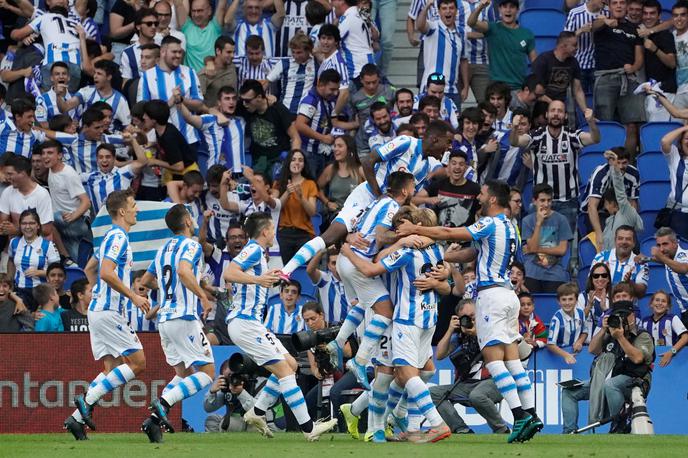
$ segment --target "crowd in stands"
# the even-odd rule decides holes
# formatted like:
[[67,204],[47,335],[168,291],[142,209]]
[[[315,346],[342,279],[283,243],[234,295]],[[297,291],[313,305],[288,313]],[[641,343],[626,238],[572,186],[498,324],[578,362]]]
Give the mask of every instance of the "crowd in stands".
[[[80,274],[93,249],[92,223],[111,191],[134,188],[138,200],[185,203],[197,220],[206,263],[205,286],[218,300],[207,324],[214,344],[227,344],[222,270],[247,242],[241,221],[254,212],[269,213],[278,228],[270,266],[285,265],[303,244],[327,229],[354,188],[367,179],[369,159],[382,146],[412,137],[423,139],[432,121],[446,121],[453,139],[442,161],[431,160],[430,180],[418,187],[412,203],[434,209],[442,226],[470,225],[480,217],[478,196],[486,179],[504,180],[511,186],[510,215],[523,239],[520,259],[512,265],[512,281],[521,301],[520,330],[531,347],[552,352],[573,365],[616,300],[633,300],[639,324],[653,335],[657,345],[672,346],[659,363],[665,366],[688,341],[688,250],[681,245],[688,236],[688,103],[688,1],[630,0],[412,0],[406,21],[409,44],[418,49],[417,87],[397,87],[389,72],[395,53],[396,0],[1,0],[0,9],[4,38],[0,43],[0,243],[0,332],[39,331],[86,332],[91,286]],[[281,335],[306,329],[301,305],[318,298],[327,323],[343,321],[348,307],[336,268],[337,247],[328,247],[271,297],[265,319],[267,328]],[[460,285],[442,305],[436,341],[443,337],[457,301],[476,295],[474,263],[451,264]],[[129,311],[130,325],[138,331],[155,330],[155,322],[134,307]],[[138,274],[131,280],[138,294],[149,295]]]

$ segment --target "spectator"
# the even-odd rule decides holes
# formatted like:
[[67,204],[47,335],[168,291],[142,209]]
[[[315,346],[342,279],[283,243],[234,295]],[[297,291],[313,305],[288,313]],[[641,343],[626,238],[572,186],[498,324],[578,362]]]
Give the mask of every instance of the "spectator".
[[35,144],[34,151],[31,157],[31,178],[37,183],[44,188],[48,189],[48,177],[49,171],[46,167],[43,159],[42,154],[37,153],[36,149],[37,150],[40,144]]
[[112,51],[114,55],[114,61],[118,64],[120,63],[123,50],[129,45],[136,31],[135,25],[136,9],[141,5],[134,3],[130,4],[125,0],[116,0],[113,5],[109,17],[109,35],[112,41]]
[[499,81],[507,83],[512,90],[521,89],[526,73],[526,59],[533,63],[537,55],[534,36],[530,30],[520,27],[517,19],[519,6],[518,0],[499,0],[499,13],[501,18],[499,22],[486,22],[479,19],[480,15],[490,4],[491,0],[481,0],[478,6],[470,15],[467,20],[467,25],[477,32],[484,34],[488,49],[490,77],[490,81]]
[[265,53],[267,57],[273,57],[278,56],[275,43],[276,39],[275,34],[276,30],[281,27],[285,16],[284,0],[274,0],[275,11],[271,16],[263,15],[263,3],[259,0],[244,0],[243,5],[243,19],[239,20],[236,19],[236,12],[241,2],[232,2],[228,9],[225,18],[225,24],[234,25],[234,39],[236,46],[236,56],[241,57],[246,55],[246,44],[248,37],[257,35],[262,39],[266,46]]
[[136,42],[123,49],[120,62],[121,75],[123,80],[123,87],[126,87],[127,83],[132,80],[140,77],[144,70],[141,64],[141,47],[145,45],[155,44],[155,37],[159,23],[158,17],[153,9],[144,7],[138,10],[135,15],[134,25],[137,32],[137,37]]
[[[317,286],[319,294],[319,299],[324,316],[324,320],[328,323],[342,323],[346,318],[349,308],[349,302],[346,297],[344,288],[336,266],[339,253],[337,249],[319,251],[309,262],[306,268],[307,273],[313,284]],[[323,257],[327,252],[327,270],[323,271],[318,268],[321,263]]]
[[670,350],[665,352],[662,356],[660,362],[660,367],[666,367],[680,350],[688,344],[688,331],[679,317],[670,313],[672,303],[670,295],[663,290],[659,290],[652,295],[650,302],[650,307],[653,313],[649,316],[642,319],[641,329],[645,330],[651,334],[654,340],[655,346],[670,347]]
[[563,215],[552,209],[552,187],[546,184],[539,184],[534,187],[533,194],[533,201],[536,211],[523,219],[522,237],[526,242],[523,248],[527,276],[525,282],[529,292],[555,292],[559,286],[569,280],[569,274],[564,261],[569,249],[569,242],[573,237],[571,227]]
[[[424,66],[425,70],[422,81],[429,82],[431,74],[439,74],[445,77],[444,94],[458,107],[467,99],[469,87],[468,63],[464,40],[456,26],[458,5],[455,0],[439,0],[427,2],[416,19],[416,29],[421,33],[424,44]],[[439,12],[439,20],[428,20],[429,9],[436,7]],[[421,88],[421,92],[426,91],[426,83]]]
[[632,227],[628,226],[619,226],[615,232],[615,249],[602,251],[596,255],[593,262],[605,262],[609,267],[610,271],[614,272],[612,279],[612,285],[621,282],[630,282],[634,287],[635,297],[641,297],[646,293],[649,276],[649,271],[647,266],[635,262],[633,255],[633,250],[636,245],[636,234]]
[[[293,55],[293,49],[290,44],[292,39],[300,33],[307,37],[313,43],[308,36],[313,30],[309,26],[308,15],[307,11],[309,0],[283,0],[284,4],[285,16],[278,34],[277,43],[277,48],[275,56],[285,58]],[[320,24],[324,23],[331,8],[328,0],[321,0],[317,3],[322,8],[321,13],[322,21],[316,23]]]
[[25,157],[30,157],[34,144],[44,140],[45,136],[42,132],[34,128],[36,107],[34,101],[27,98],[17,98],[11,104],[12,120],[6,118],[0,125],[0,151],[9,151]]
[[210,0],[189,0],[189,11],[182,0],[174,0],[177,23],[179,28],[186,38],[185,64],[197,72],[203,68],[205,58],[215,42],[222,33],[227,5],[226,1],[217,1],[215,11],[213,15]]
[[451,151],[447,168],[447,177],[440,180],[435,180],[419,191],[414,199],[414,203],[427,205],[433,207],[438,216],[438,222],[441,226],[450,227],[460,227],[472,224],[478,204],[477,198],[480,193],[480,187],[476,182],[465,179],[465,175],[468,165],[467,157],[464,151]]
[[[466,24],[464,30],[466,37],[464,44],[465,48],[464,53],[468,59],[468,66],[469,84],[472,91],[477,102],[482,102],[485,98],[485,91],[490,82],[489,69],[489,63],[487,42],[483,33],[474,30]],[[460,4],[459,18],[468,18],[472,12],[480,2],[480,0],[463,0]],[[478,17],[478,21],[487,22],[496,22],[495,8],[491,6],[482,10]]]
[[[48,91],[41,94],[41,96],[36,98],[36,106],[35,115],[36,121],[40,123],[43,128],[47,126],[49,120],[61,113],[57,103],[57,95],[56,91],[59,85],[68,86],[70,77],[69,72],[69,66],[63,62],[56,62],[51,66],[50,73],[50,80],[52,85]],[[76,119],[79,113],[76,108],[71,110],[67,113],[72,119]],[[64,101],[74,97],[74,94],[67,92],[64,96]]]
[[[427,127],[430,123],[430,118],[426,113],[422,112],[415,112],[409,120],[409,124],[415,129],[417,136],[416,138],[423,138],[426,131]],[[432,97],[428,96],[422,100]],[[421,106],[423,103],[421,100]]]
[[522,86],[517,92],[516,90],[509,104],[509,110],[513,112],[514,110],[519,109],[526,110],[530,114],[534,104],[538,97],[542,95],[542,87],[538,88],[538,75],[531,74],[526,77]]
[[34,326],[34,320],[32,316],[21,299],[12,291],[13,287],[13,282],[10,275],[4,273],[0,273],[0,332],[5,333],[13,333],[32,330]]
[[318,52],[321,57],[320,61],[320,65],[317,71],[317,78],[326,70],[332,69],[338,72],[341,78],[339,90],[339,94],[335,108],[334,113],[339,114],[343,111],[348,100],[349,94],[350,77],[345,57],[340,47],[341,37],[338,29],[335,25],[329,24],[323,24],[318,33]]
[[548,334],[548,330],[539,317],[535,313],[535,304],[532,296],[529,292],[523,291],[518,294],[520,304],[519,315],[519,332],[523,337],[525,342],[530,345],[533,351],[543,348],[547,345]]
[[632,24],[638,27],[641,26],[643,18],[643,7],[645,0],[627,0],[627,10],[626,19]]
[[203,212],[202,204],[200,197],[203,191],[205,184],[205,180],[202,174],[198,171],[193,170],[188,172],[182,176],[182,180],[178,181],[171,181],[167,183],[168,198],[165,200],[185,205],[195,223],[200,223]]
[[394,102],[395,88],[382,82],[378,67],[374,64],[365,64],[360,71],[359,80],[362,87],[350,96],[349,101],[350,110],[358,119],[359,127],[356,133],[356,143],[360,159],[367,156],[370,152],[365,131],[365,122],[370,116],[370,107],[376,102],[380,101],[385,103],[391,109]]
[[305,330],[305,324],[301,312],[302,305],[297,303],[300,301],[301,290],[301,286],[299,282],[295,280],[281,283],[279,296],[280,301],[270,304],[268,304],[264,323],[266,328],[275,334],[292,334]]
[[440,119],[441,100],[437,97],[430,95],[426,95],[419,100],[418,105],[418,112],[427,115],[428,121],[436,121]]
[[60,299],[60,306],[66,310],[71,308],[71,298],[69,292],[64,289],[64,287],[66,280],[66,271],[64,265],[60,262],[56,262],[49,263],[46,272],[47,283],[54,287],[57,292]]
[[363,83],[361,74],[365,66],[375,61],[373,45],[379,38],[379,33],[370,16],[363,14],[358,6],[359,0],[333,0],[332,5],[335,13],[339,20],[339,29],[342,49],[346,58],[348,75],[354,82],[356,89],[360,89]]
[[652,260],[665,266],[665,270],[671,293],[679,308],[683,325],[688,326],[688,291],[685,286],[688,281],[688,251],[679,245],[676,233],[671,228],[663,227],[658,230],[655,235],[656,241],[656,246],[651,249]]
[[455,128],[459,128],[458,117],[460,113],[454,100],[448,94],[444,95],[447,88],[447,82],[445,76],[440,73],[431,73],[424,81],[424,91],[414,98],[414,109],[421,111],[420,101],[427,96],[435,96],[440,102],[439,117],[450,124]]
[[200,198],[204,212],[210,210],[212,213],[207,222],[207,240],[212,244],[221,248],[225,246],[224,237],[228,230],[232,217],[231,213],[223,208],[221,204],[221,182],[224,174],[227,170],[224,166],[217,164],[210,167],[206,176],[207,188],[201,194]]
[[563,31],[558,35],[555,49],[541,53],[533,63],[532,71],[536,76],[540,86],[536,90],[538,94],[545,93],[539,99],[549,103],[553,100],[566,101],[570,90],[579,109],[583,112],[588,108],[584,92],[581,83],[581,70],[578,62],[575,57],[577,46],[577,39],[574,32]]
[[[132,79],[124,90],[127,100],[133,111],[133,108],[137,102],[137,98],[138,90],[142,74],[146,71],[153,68],[159,64],[160,54],[160,46],[154,43],[152,44],[145,44],[140,46],[140,71],[139,76]],[[132,123],[135,116],[132,111]],[[157,4],[165,3],[164,0]]]
[[61,313],[61,317],[63,328],[65,332],[89,332],[87,312],[92,296],[92,288],[87,278],[82,278],[74,281],[70,287],[70,291],[72,299],[71,305],[71,309],[65,310]]
[[[328,164],[318,178],[319,200],[324,204],[327,223],[332,220],[342,208],[345,201],[353,189],[365,179],[354,141],[351,136],[345,135],[335,137],[332,149],[333,155],[333,161]],[[328,322],[337,322],[330,319],[328,314]]]
[[688,187],[688,182],[684,183],[684,172],[686,165],[686,158],[688,155],[688,126],[682,126],[666,134],[661,140],[661,149],[664,154],[668,164],[671,186],[667,201],[666,207],[670,213],[669,225],[680,237],[688,239],[688,193],[686,192]]
[[246,81],[251,79],[258,80],[265,83],[272,69],[275,60],[265,57],[265,44],[262,38],[253,34],[247,38],[245,47],[246,51],[245,56],[235,57],[235,63],[237,64],[238,76],[238,81],[241,86]]
[[529,294],[529,291],[525,284],[525,280],[526,274],[525,267],[522,263],[518,261],[514,261],[510,267],[510,281],[515,292],[518,295],[524,292]]
[[[205,114],[200,116],[192,114],[182,102],[176,105],[182,115],[188,123],[203,133],[205,141],[204,147],[199,152],[198,158],[200,167],[205,175],[208,169],[219,163],[225,155],[225,162],[230,164],[233,169],[237,168],[240,170],[241,166],[239,162],[245,161],[244,154],[241,148],[242,139],[239,139],[239,151],[235,151],[227,147],[234,141],[228,137],[233,133],[224,129],[230,125],[230,120],[226,118],[222,112],[214,109],[212,114]],[[232,127],[237,130],[243,129],[242,122],[237,122]]]
[[[655,81],[661,84],[661,89],[672,103],[675,99],[677,88],[676,76],[677,58],[677,52],[673,34],[667,30],[662,30],[653,33],[643,39],[644,51],[644,65],[645,75],[648,80]],[[656,0],[645,0],[642,10],[642,23],[645,29],[651,29],[660,24],[662,8],[661,4]],[[671,121],[671,117],[665,108],[651,98],[646,98],[645,106],[647,122]]]
[[470,107],[463,111],[459,119],[459,127],[458,132],[460,135],[460,141],[452,143],[453,148],[463,151],[466,155],[467,159],[467,165],[471,170],[467,170],[475,182],[478,158],[478,146],[476,140],[478,133],[483,122],[484,117],[480,109],[476,107]]
[[671,10],[674,28],[673,33],[676,49],[676,58],[677,62],[676,69],[676,74],[677,92],[673,103],[680,108],[688,108],[688,34],[685,33],[688,31],[688,2],[684,0],[679,0],[673,5]]
[[396,129],[392,122],[390,110],[385,102],[375,102],[370,108],[370,117],[366,122],[365,132],[368,137],[368,142],[369,150],[371,151],[380,146],[387,143],[397,137]]
[[604,313],[610,308],[612,301],[612,288],[611,271],[609,265],[605,262],[593,262],[586,280],[585,289],[578,296],[577,308],[584,311],[585,319],[591,323],[590,329],[591,333],[588,336],[588,343],[590,338],[594,335],[601,326],[601,321]]
[[64,332],[63,323],[61,317],[63,310],[59,305],[59,298],[55,289],[51,285],[45,284],[38,284],[33,288],[32,293],[34,301],[37,305],[41,318],[36,320],[34,330],[37,332]]
[[[272,189],[273,182],[270,176],[261,172],[254,172],[251,168],[244,167],[244,176],[249,182],[249,190],[247,196],[242,196],[236,191],[230,193],[231,182],[231,175],[228,171],[224,173],[220,185],[220,203],[224,209],[239,216],[236,220],[242,220],[251,213],[260,212],[270,214],[275,225],[278,226],[279,216],[281,212],[282,204],[278,196],[278,191]],[[276,239],[273,243],[273,247],[277,247]]]
[[311,218],[316,212],[316,199],[318,192],[317,185],[311,178],[304,153],[299,150],[292,150],[284,162],[286,166],[281,171],[279,183],[276,187],[279,192],[282,209],[280,214],[277,237],[279,242],[281,259],[284,263],[288,262],[303,244],[314,238],[315,234]]
[[[481,172],[481,183],[491,179],[497,179],[505,182],[511,186],[521,183],[525,181],[526,169],[523,165],[523,149],[518,146],[510,146],[510,136],[505,133],[501,137],[499,132],[495,130],[494,140],[500,139],[496,145],[489,141],[481,150],[478,156],[479,162],[478,168]],[[510,130],[515,131],[517,135],[526,135],[530,132],[531,128],[530,116],[528,111],[523,109],[516,109],[513,114],[519,122],[512,125]]]
[[157,32],[155,38],[155,43],[160,45],[163,38],[169,35],[174,37],[180,40],[182,49],[186,51],[186,39],[185,34],[178,30],[176,15],[172,15],[176,8],[172,6],[170,1],[164,0],[154,0],[154,4],[153,8],[159,21]]
[[474,301],[467,299],[460,301],[455,310],[456,315],[452,316],[447,331],[437,345],[436,357],[439,361],[449,356],[455,368],[455,374],[456,382],[451,385],[438,385],[430,388],[431,397],[440,414],[453,433],[469,433],[473,432],[458,414],[450,399],[457,397],[468,398],[471,405],[487,422],[493,432],[502,434],[510,431],[495,405],[502,401],[502,397],[489,373],[485,368],[482,356],[477,341],[475,326],[476,315]]
[[253,160],[253,171],[267,173],[272,177],[276,165],[280,162],[280,154],[301,147],[301,140],[294,124],[294,116],[280,103],[269,104],[264,90],[261,84],[255,80],[247,80],[242,85],[240,91],[240,104],[236,113],[246,119],[246,130],[249,134],[251,139],[251,152]]
[[595,50],[592,32],[592,23],[600,15],[607,17],[609,16],[609,12],[605,4],[604,0],[588,0],[582,4],[570,10],[568,14],[564,29],[565,31],[574,32],[577,39],[577,47],[575,58],[579,64],[581,69],[581,84],[585,94],[593,94],[595,63]]
[[247,425],[243,418],[243,414],[251,410],[256,400],[245,387],[246,381],[243,375],[233,375],[229,367],[229,358],[220,367],[219,375],[206,393],[203,406],[207,413],[213,412],[223,407],[227,408],[225,415],[213,414],[208,416],[205,421],[205,432],[243,432],[247,430]]
[[64,164],[62,144],[54,140],[49,140],[40,145],[45,164],[49,169],[48,181],[54,214],[54,223],[69,257],[65,262],[69,265],[79,258],[79,246],[82,240],[92,244],[89,213],[91,203],[82,184],[81,179],[72,167]]
[[[493,120],[492,126],[496,132],[501,134],[505,133],[511,128],[513,115],[509,107],[512,98],[509,86],[505,83],[498,81],[493,83],[492,83],[487,87],[485,101],[496,107],[496,116]],[[501,135],[495,139],[499,140],[501,139]]]
[[[589,323],[586,318],[583,310],[576,307],[578,292],[578,288],[573,282],[560,285],[557,289],[557,300],[561,309],[556,311],[549,325],[547,343],[547,349],[556,355],[561,357],[567,364],[572,365],[576,363],[575,355],[580,353],[586,340],[587,336],[591,334]],[[572,352],[566,351],[563,347],[571,348]]]
[[204,218],[199,233],[199,242],[202,246],[206,262],[212,273],[212,286],[223,290],[230,286],[225,284],[222,274],[227,264],[240,253],[241,249],[245,246],[248,240],[245,232],[241,224],[237,222],[230,223],[225,238],[225,248],[221,249],[214,245],[208,243],[206,238],[209,212],[205,211]]
[[201,90],[204,97],[204,102],[206,106],[211,107],[217,105],[218,99],[218,91],[222,88],[228,86],[233,88],[237,88],[238,78],[236,68],[234,64],[235,49],[235,42],[231,37],[219,36],[214,43],[214,58],[205,57],[205,66],[198,73]]
[[394,126],[398,128],[402,124],[408,123],[413,112],[414,96],[413,92],[409,89],[405,88],[399,88],[395,94],[395,102],[394,109],[392,112],[392,119]]
[[[524,159],[524,164],[533,170],[534,184],[546,183],[555,191],[553,195],[553,209],[566,217],[570,228],[574,231],[577,225],[579,183],[577,162],[579,154],[583,147],[600,142],[600,132],[597,126],[592,110],[585,110],[585,118],[589,125],[590,132],[572,131],[564,126],[565,118],[565,104],[560,101],[552,101],[549,105],[547,112],[547,126],[538,128],[529,134],[518,135],[516,130],[511,131],[511,145],[529,149],[527,155]],[[514,124],[518,125],[521,119],[514,119]]]
[[235,88],[228,86],[223,86],[218,92],[218,103],[217,108],[219,112],[227,118],[229,122],[224,132],[223,138],[228,139],[222,145],[224,152],[224,160],[227,167],[231,169],[234,173],[238,173],[242,171],[243,164],[245,163],[245,154],[248,149],[246,145],[246,124],[245,119],[236,115],[238,98]]
[[513,224],[518,230],[521,226],[522,211],[523,203],[522,198],[522,194],[518,188],[511,187],[510,195],[509,208],[512,225]]
[[626,0],[609,0],[610,17],[599,16],[593,23],[592,27],[594,42],[596,67],[594,93],[595,112],[600,120],[610,121],[617,120],[626,126],[626,141],[625,146],[632,154],[636,154],[638,143],[638,124],[646,121],[643,103],[643,96],[633,94],[638,85],[636,74],[643,66],[643,43],[637,32],[637,26],[626,19],[627,9]]

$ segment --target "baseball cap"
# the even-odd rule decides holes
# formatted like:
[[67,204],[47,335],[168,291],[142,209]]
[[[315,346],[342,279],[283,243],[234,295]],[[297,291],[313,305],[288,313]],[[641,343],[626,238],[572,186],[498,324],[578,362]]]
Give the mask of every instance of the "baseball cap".
[[517,0],[500,0],[499,2],[499,6],[501,6],[507,4],[511,4],[517,7],[519,7],[519,1]]
[[612,304],[612,313],[619,313],[623,314],[624,313],[629,314],[634,312],[633,302],[629,301],[617,301]]

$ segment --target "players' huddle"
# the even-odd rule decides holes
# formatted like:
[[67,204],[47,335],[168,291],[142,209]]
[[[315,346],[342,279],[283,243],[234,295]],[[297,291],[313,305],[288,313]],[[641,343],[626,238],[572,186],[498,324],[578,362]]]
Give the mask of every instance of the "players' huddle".
[[[514,414],[514,425],[507,442],[528,441],[544,426],[535,413],[533,389],[519,357],[519,302],[509,280],[509,269],[520,246],[519,234],[507,214],[510,188],[504,182],[492,181],[483,184],[479,198],[483,217],[472,226],[456,228],[438,227],[434,211],[409,207],[412,196],[422,187],[431,172],[438,167],[451,139],[446,123],[431,122],[421,140],[403,135],[374,150],[363,166],[367,181],[353,190],[336,219],[322,235],[307,242],[281,270],[267,270],[267,252],[275,237],[275,226],[269,214],[250,214],[243,225],[250,240],[223,272],[224,282],[233,284],[233,302],[226,318],[229,337],[243,352],[271,373],[253,406],[243,418],[265,436],[273,437],[264,415],[282,396],[297,420],[306,439],[313,442],[336,425],[336,420],[312,421],[295,375],[297,363],[277,338],[261,323],[270,289],[329,245],[345,242],[336,264],[350,308],[336,338],[326,346],[334,361],[339,361],[346,341],[364,321],[358,353],[346,364],[367,392],[341,410],[348,420],[367,406],[369,415],[368,439],[372,441],[407,440],[420,443],[436,442],[452,435],[434,406],[426,383],[434,372],[431,343],[437,321],[440,296],[451,293],[450,270],[445,261],[477,258],[476,329],[486,367]],[[174,237],[161,247],[142,281],[157,292],[158,305],[152,309],[147,299],[139,297],[128,287],[132,253],[127,234],[136,221],[136,202],[128,191],[116,191],[107,198],[106,207],[114,222],[86,269],[95,286],[88,314],[94,358],[104,362],[104,371],[93,380],[86,394],[75,399],[77,408],[64,425],[78,439],[86,439],[85,425],[94,430],[93,407],[103,395],[132,379],[146,367],[142,347],[122,313],[129,301],[146,312],[148,317],[158,316],[161,343],[168,363],[175,368],[175,376],[150,407],[152,414],[141,426],[151,442],[161,442],[163,430],[174,431],[166,415],[172,405],[210,385],[215,371],[210,347],[203,332],[197,305],[199,301],[205,316],[212,306],[199,284],[203,250],[193,238],[193,218],[182,204],[173,206],[164,218]],[[408,433],[407,403],[414,404],[431,426],[427,431]],[[438,240],[473,241],[472,247],[447,256]],[[389,419],[400,432],[395,437],[384,433]],[[366,368],[371,361],[375,367],[375,378],[369,383]]]

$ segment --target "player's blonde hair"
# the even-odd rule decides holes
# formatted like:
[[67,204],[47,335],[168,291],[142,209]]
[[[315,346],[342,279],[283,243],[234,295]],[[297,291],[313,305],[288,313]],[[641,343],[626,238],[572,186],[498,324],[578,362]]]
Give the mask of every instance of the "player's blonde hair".
[[415,223],[413,216],[413,212],[418,208],[412,205],[411,205],[405,205],[400,207],[392,219],[392,223],[393,227],[397,227],[401,224],[403,220],[411,221],[411,222]]
[[422,226],[429,227],[437,226],[438,222],[437,216],[435,212],[428,208],[420,208],[415,210],[412,214],[413,222],[416,224],[420,223]]

